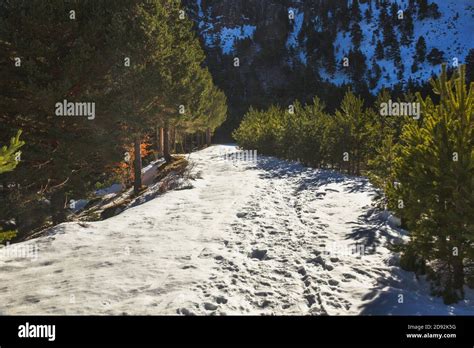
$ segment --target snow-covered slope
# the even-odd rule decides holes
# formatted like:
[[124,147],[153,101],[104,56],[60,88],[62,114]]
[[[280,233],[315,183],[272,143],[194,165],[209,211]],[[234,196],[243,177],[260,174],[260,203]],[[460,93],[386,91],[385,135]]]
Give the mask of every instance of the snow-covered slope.
[[[197,9],[195,18],[198,24],[198,30],[207,48],[219,48],[223,56],[233,56],[245,54],[237,50],[237,41],[248,38],[253,39],[257,52],[260,46],[255,42],[256,33],[272,24],[275,29],[286,25],[282,20],[289,21],[289,29],[286,35],[286,53],[289,57],[289,66],[293,65],[295,61],[308,65],[307,43],[312,31],[321,34],[321,38],[331,40],[326,33],[337,28],[337,35],[333,43],[338,70],[333,75],[326,72],[324,61],[313,67],[323,79],[338,85],[351,82],[348,72],[342,68],[342,61],[354,47],[350,35],[350,30],[346,31],[339,28],[339,19],[332,19],[333,13],[328,11],[329,27],[323,28],[318,18],[318,9],[314,10],[314,2],[309,0],[289,0],[286,7],[271,0],[251,1],[242,4],[235,0],[231,1],[211,2],[203,0],[188,0],[190,2],[195,1],[194,5]],[[417,72],[411,71],[417,39],[422,36],[426,39],[427,54],[435,47],[444,53],[444,60],[452,65],[456,58],[458,63],[463,64],[469,49],[474,48],[473,38],[474,28],[474,2],[470,0],[429,0],[429,3],[437,4],[441,17],[437,19],[431,18],[421,18],[414,13],[413,41],[407,45],[400,45],[403,68],[402,79],[397,74],[398,70],[393,60],[385,58],[381,60],[375,59],[375,43],[379,40],[383,42],[382,27],[380,20],[380,8],[375,7],[375,1],[359,1],[362,19],[359,23],[362,30],[363,38],[360,48],[366,58],[367,70],[371,71],[375,61],[383,72],[372,91],[376,92],[383,87],[390,87],[397,83],[410,80],[424,82],[434,74],[439,74],[440,65],[433,66],[427,61],[420,63]],[[406,13],[410,0],[388,0],[388,9],[393,2]],[[368,20],[365,14],[370,5],[372,10],[372,19]],[[243,10],[255,14],[254,19],[238,12]],[[395,27],[395,33],[399,42],[401,38],[400,28]],[[323,47],[328,45],[316,42],[315,47]],[[271,35],[266,34],[265,39],[271,40]],[[234,8],[233,1],[240,4]],[[349,7],[353,0],[347,0]],[[414,7],[411,12],[417,12]],[[276,54],[282,54],[279,50]]]
[[[409,45],[400,45],[402,61],[404,68],[403,78],[406,82],[410,78],[419,82],[427,81],[434,74],[439,74],[441,70],[440,65],[433,66],[427,61],[419,64],[419,70],[413,73],[411,68],[414,61],[416,41],[422,36],[426,39],[428,54],[434,47],[444,52],[444,61],[452,65],[455,58],[458,64],[462,64],[469,50],[474,47],[474,2],[470,0],[432,0],[431,2],[437,4],[441,15],[440,19],[414,19],[414,41]],[[369,22],[364,16],[360,24],[363,34],[363,41],[360,49],[367,59],[368,70],[372,70],[375,53],[375,46],[372,39],[383,41],[381,26],[379,22],[380,11],[372,4],[373,14],[373,20]],[[378,90],[383,87],[390,87],[401,81],[397,77],[397,69],[393,60],[385,59],[381,60],[375,60],[382,70],[382,77],[374,90]],[[340,62],[353,47],[350,37],[350,32],[340,32],[334,44],[336,51],[336,60]],[[333,81],[337,84],[350,83],[349,77],[340,72],[335,76],[331,76],[322,71],[323,76],[329,81]],[[402,10],[406,11],[408,4],[408,0],[394,0]],[[365,3],[360,6],[363,15],[368,8],[369,4]],[[401,35],[399,31],[396,31],[397,38],[400,42]]]
[[233,146],[215,146],[191,155],[193,171],[198,177],[192,189],[173,191],[104,221],[87,223],[66,223],[53,228],[48,236],[10,246],[0,250],[0,313],[8,314],[273,314],[474,314],[474,294],[467,290],[467,299],[455,306],[444,306],[440,298],[430,298],[426,283],[399,269],[395,256],[385,247],[388,241],[396,242],[405,238],[403,232],[389,226],[385,215],[373,209],[371,203],[375,191],[365,179],[312,169],[272,158],[260,157],[256,163],[231,161],[229,156],[222,156],[225,151],[234,150]]

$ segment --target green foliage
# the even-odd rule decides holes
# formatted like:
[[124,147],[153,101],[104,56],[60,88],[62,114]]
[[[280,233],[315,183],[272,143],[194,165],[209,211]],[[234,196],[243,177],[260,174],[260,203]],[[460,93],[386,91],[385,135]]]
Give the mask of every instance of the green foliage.
[[308,165],[346,171],[350,174],[366,174],[373,184],[385,192],[385,204],[402,218],[403,224],[410,232],[410,243],[396,249],[402,252],[401,264],[405,269],[428,275],[433,281],[434,292],[442,296],[447,304],[463,298],[463,285],[472,283],[473,276],[472,261],[474,257],[474,226],[472,218],[474,214],[474,83],[467,91],[464,65],[449,80],[448,76],[444,65],[439,79],[431,81],[434,93],[439,96],[439,103],[435,103],[432,99],[408,93],[399,102],[420,102],[422,118],[416,120],[410,117],[384,116],[373,110],[379,110],[382,104],[391,100],[390,94],[383,89],[378,96],[374,108],[364,108],[364,101],[349,91],[344,97],[338,110],[332,115],[325,112],[323,105],[317,97],[310,106],[294,102],[294,113],[275,105],[265,111],[250,109],[239,128],[233,134],[240,146],[247,149],[256,149],[261,153],[274,155],[293,160],[299,160]]
[[473,83],[467,92],[465,80],[465,67],[463,66],[448,80],[445,64],[440,77],[431,81],[434,91],[440,98],[439,104],[435,104],[429,97],[424,100],[419,93],[417,97],[422,107],[423,121],[411,121],[405,125],[400,141],[400,152],[394,163],[394,174],[399,184],[391,193],[403,201],[403,208],[397,210],[410,230],[411,248],[435,270],[440,286],[437,292],[443,295],[446,302],[453,302],[463,297],[463,286],[465,282],[464,263],[474,257],[473,241],[474,237],[474,226],[472,218],[474,214],[474,91]]
[[20,161],[21,151],[18,149],[23,146],[25,143],[19,139],[21,134],[21,130],[19,130],[16,136],[11,139],[9,147],[3,146],[0,150],[0,174],[14,170]]
[[[259,152],[274,155],[293,160],[299,160],[307,165],[341,169],[345,169],[352,174],[360,173],[365,159],[369,152],[368,143],[370,124],[367,120],[374,116],[371,110],[364,109],[362,99],[358,98],[351,92],[347,92],[339,109],[334,115],[330,115],[324,111],[325,106],[318,98],[314,98],[313,103],[303,106],[297,101],[288,110],[273,106],[266,111],[259,111],[251,108],[244,118],[240,126],[233,134],[240,146],[249,149],[258,149]],[[344,159],[346,153],[347,157],[346,163]]]
[[[64,207],[68,199],[82,197],[93,188],[98,178],[113,175],[112,167],[122,160],[132,140],[137,142],[155,134],[156,126],[166,123],[188,132],[208,128],[214,130],[226,117],[226,97],[214,86],[210,73],[204,66],[204,53],[192,27],[192,21],[181,13],[181,2],[176,0],[128,1],[104,1],[86,0],[75,2],[30,0],[32,1],[9,1],[0,3],[0,107],[1,137],[5,137],[18,129],[23,129],[28,142],[24,147],[25,161],[12,173],[5,173],[5,180],[22,188],[5,195],[6,216],[0,218],[17,218],[22,233],[27,213],[46,199],[51,202],[51,214],[54,223],[65,220]],[[59,117],[55,115],[55,104],[65,99],[69,102],[95,102],[96,117],[92,120],[82,117]],[[187,112],[183,116],[178,111],[182,104]],[[75,19],[70,18],[70,10],[75,10]],[[7,148],[5,156],[17,150]],[[21,66],[16,66],[16,58],[21,58]],[[8,157],[7,170],[13,165]]]
[[7,242],[11,240],[17,236],[17,232],[16,230],[12,230],[10,231],[0,231],[0,243],[2,243]]

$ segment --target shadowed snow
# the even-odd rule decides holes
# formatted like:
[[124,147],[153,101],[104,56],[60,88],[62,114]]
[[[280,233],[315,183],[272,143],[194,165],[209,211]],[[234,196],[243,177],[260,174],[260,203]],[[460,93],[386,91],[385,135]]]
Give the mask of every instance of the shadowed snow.
[[[85,223],[65,223],[52,228],[48,236],[10,246],[0,250],[0,312],[6,314],[323,314],[474,314],[472,291],[467,293],[470,299],[453,306],[444,306],[441,299],[429,297],[428,285],[411,274],[398,269],[396,256],[386,249],[386,242],[399,242],[406,238],[403,232],[389,225],[386,212],[377,211],[371,204],[375,191],[366,179],[346,176],[332,172],[306,168],[298,164],[261,156],[256,163],[226,160],[222,153],[235,147],[219,145],[192,154],[190,158],[196,177],[192,189],[171,191],[105,221]],[[35,256],[19,252],[23,250],[37,250]],[[399,304],[400,294],[404,302]]]

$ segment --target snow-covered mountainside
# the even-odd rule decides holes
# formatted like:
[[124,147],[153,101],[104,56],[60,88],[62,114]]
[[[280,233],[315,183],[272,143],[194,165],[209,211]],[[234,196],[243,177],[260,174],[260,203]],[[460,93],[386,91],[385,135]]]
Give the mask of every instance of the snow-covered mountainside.
[[[380,0],[359,0],[361,17],[359,21],[351,16],[351,8],[353,0],[318,1],[294,0],[281,1],[267,0],[222,0],[218,1],[206,0],[187,0],[185,1],[198,25],[198,31],[207,49],[222,57],[229,56],[241,57],[248,64],[256,66],[269,63],[257,60],[258,53],[262,50],[263,41],[276,41],[282,50],[275,50],[275,55],[292,66],[297,63],[301,63],[314,69],[323,79],[338,85],[351,82],[350,74],[342,66],[343,59],[355,48],[351,38],[351,23],[345,28],[341,23],[345,12],[348,16],[348,23],[358,22],[362,31],[362,41],[359,48],[364,55],[367,68],[367,79],[377,63],[381,70],[381,76],[370,90],[377,91],[384,86],[389,87],[401,81],[410,79],[424,83],[433,73],[439,73],[440,67],[427,61],[421,62],[416,72],[412,71],[413,60],[417,39],[423,36],[426,41],[427,53],[436,48],[444,53],[443,61],[453,63],[455,58],[461,65],[470,49],[474,47],[473,41],[474,25],[474,2],[470,0],[429,0],[428,4],[436,4],[440,15],[424,17],[417,13],[417,2],[410,0],[386,0],[389,17],[394,15],[389,11],[394,2],[405,15],[404,19],[399,19],[400,24],[405,20],[408,12],[413,12],[413,35],[409,43],[400,43],[400,50],[403,66],[400,73],[394,61],[386,57],[377,60],[375,52],[376,42],[383,39]],[[326,68],[327,58],[320,50],[331,46],[337,67],[336,72],[328,72]],[[247,45],[253,46],[254,53],[250,54],[237,46],[244,40],[252,40]],[[396,37],[399,43],[402,37],[401,26],[394,27]],[[370,16],[365,15],[370,8]]]
[[[439,19],[428,18],[424,19],[415,18],[414,23],[414,41],[407,45],[400,45],[401,54],[403,65],[403,80],[410,78],[421,83],[427,80],[434,74],[439,74],[441,70],[440,64],[434,66],[427,61],[420,63],[418,71],[412,73],[411,68],[414,61],[416,41],[421,35],[426,39],[428,53],[434,47],[445,53],[443,61],[453,64],[456,58],[458,64],[462,64],[470,48],[474,48],[473,36],[474,30],[474,0],[432,0],[438,5],[441,15]],[[382,23],[378,20],[380,16],[380,11],[373,7],[373,20],[369,21],[364,17],[360,24],[363,34],[363,41],[361,45],[361,50],[367,58],[368,70],[372,70],[375,63],[382,68],[382,77],[374,89],[376,91],[383,87],[390,87],[400,81],[397,75],[397,69],[393,60],[387,59],[377,60],[375,56],[375,40],[383,40],[381,28]],[[340,32],[337,37],[335,44],[337,61],[341,61],[353,47],[349,32]],[[324,71],[323,76],[329,81],[340,83],[345,82],[350,83],[350,79],[344,74],[338,73],[332,77]],[[395,0],[401,9],[406,10],[408,6],[408,0]],[[361,12],[365,13],[370,5],[366,3],[360,6]],[[400,42],[401,36],[400,31],[396,32],[397,38]]]
[[440,298],[430,297],[426,282],[398,268],[396,256],[387,249],[387,242],[398,243],[406,238],[404,231],[390,225],[397,220],[374,208],[372,201],[376,193],[366,179],[303,167],[299,164],[262,156],[251,162],[239,161],[226,153],[235,151],[235,147],[220,145],[193,153],[190,158],[196,178],[191,189],[172,191],[107,220],[88,223],[65,223],[52,228],[46,236],[0,249],[0,270],[2,277],[0,288],[0,314],[295,314],[465,314],[474,315],[474,293],[466,288],[466,299],[454,306],[445,306]]

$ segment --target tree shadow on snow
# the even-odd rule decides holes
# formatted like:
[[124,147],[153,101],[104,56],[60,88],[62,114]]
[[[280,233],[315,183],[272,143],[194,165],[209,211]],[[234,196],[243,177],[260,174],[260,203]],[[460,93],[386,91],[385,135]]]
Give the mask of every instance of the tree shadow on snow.
[[367,191],[372,189],[367,179],[362,177],[349,176],[333,170],[321,169],[306,167],[299,163],[280,160],[276,158],[264,156],[258,159],[255,168],[266,171],[259,176],[264,179],[299,179],[298,185],[296,192],[316,189],[322,186],[334,183],[343,183],[346,192],[350,193]]

